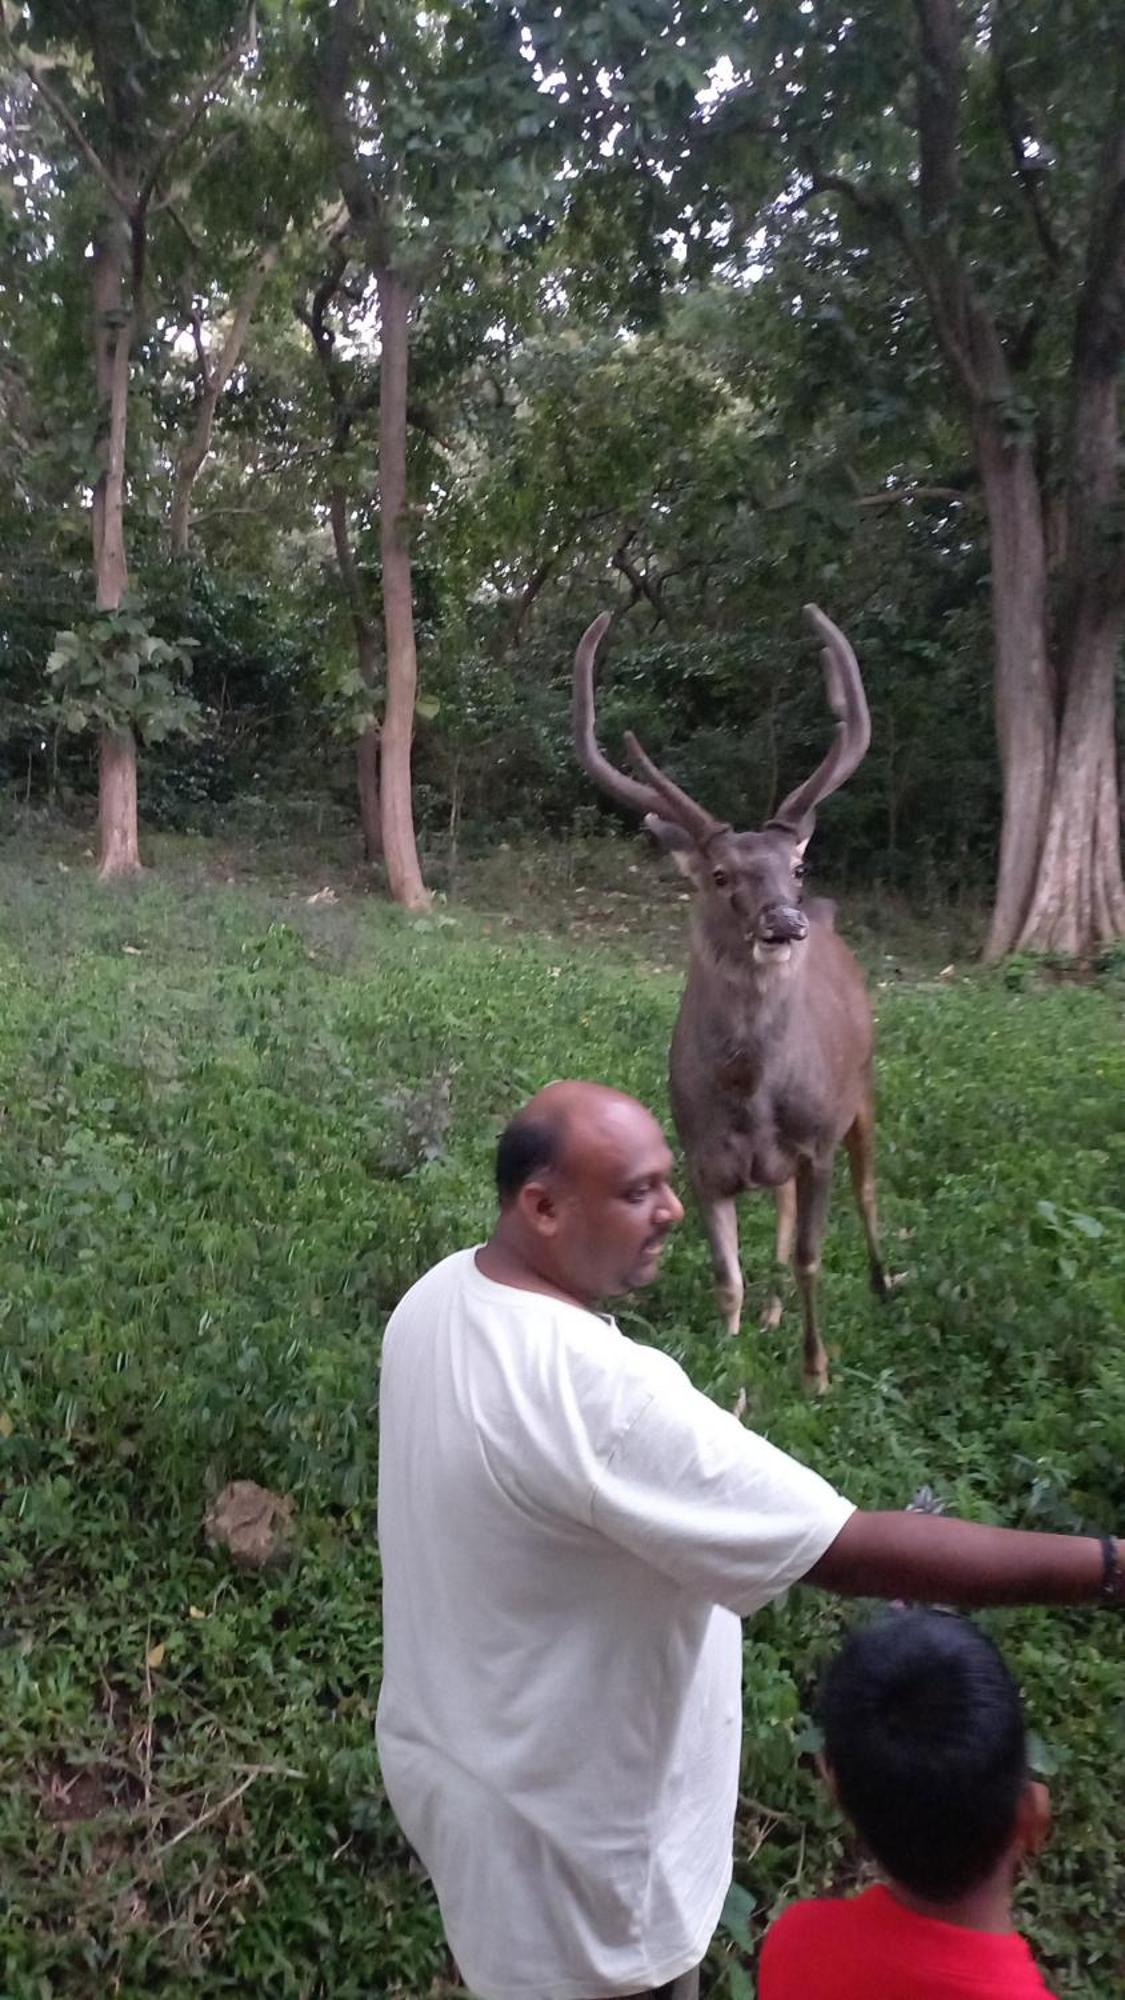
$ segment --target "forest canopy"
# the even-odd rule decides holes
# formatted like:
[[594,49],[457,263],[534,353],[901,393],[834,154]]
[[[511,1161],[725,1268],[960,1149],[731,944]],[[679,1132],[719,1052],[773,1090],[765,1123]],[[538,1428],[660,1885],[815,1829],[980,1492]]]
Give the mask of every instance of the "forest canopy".
[[0,754],[9,800],[99,815],[102,874],[136,869],[146,824],[209,826],[255,799],[338,798],[398,902],[426,906],[425,858],[455,826],[465,841],[554,833],[605,819],[568,746],[569,661],[589,618],[613,609],[600,723],[615,748],[628,726],[720,814],[752,825],[823,743],[830,723],[799,607],[822,603],[860,655],[874,720],[871,756],[821,834],[830,872],[926,894],[970,891],[993,909],[987,949],[1090,953],[1125,932],[1115,708],[1125,607],[1118,396],[1125,329],[1125,50],[1109,7],[909,0],[875,6],[676,4],[613,0],[575,10],[470,1],[427,9],[309,0],[245,9],[226,0],[3,0],[0,165]]

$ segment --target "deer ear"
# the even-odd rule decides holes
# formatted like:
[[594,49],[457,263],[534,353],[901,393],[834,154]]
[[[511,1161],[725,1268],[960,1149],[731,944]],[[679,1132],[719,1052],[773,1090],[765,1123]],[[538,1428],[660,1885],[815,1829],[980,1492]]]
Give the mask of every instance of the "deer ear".
[[680,872],[698,888],[701,881],[700,870],[704,867],[696,841],[679,825],[654,814],[646,814],[642,823],[664,852],[670,855]]
[[650,812],[644,816],[643,825],[663,850],[677,858],[694,850],[695,843],[681,826]]
[[795,859],[801,859],[815,829],[815,811],[810,811],[795,822],[781,818],[774,818],[766,822],[763,832],[779,832],[795,842]]

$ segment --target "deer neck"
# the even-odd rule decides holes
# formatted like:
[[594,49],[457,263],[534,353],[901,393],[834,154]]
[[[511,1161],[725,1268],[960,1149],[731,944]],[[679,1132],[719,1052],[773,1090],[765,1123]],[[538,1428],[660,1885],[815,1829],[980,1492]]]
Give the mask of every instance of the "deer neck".
[[691,979],[706,1014],[723,1024],[724,1039],[734,1047],[750,1051],[765,1039],[775,1042],[787,1019],[799,1012],[806,979],[808,943],[792,949],[787,957],[756,958],[751,947],[744,946],[735,954],[716,949],[701,927],[695,927],[692,944]]

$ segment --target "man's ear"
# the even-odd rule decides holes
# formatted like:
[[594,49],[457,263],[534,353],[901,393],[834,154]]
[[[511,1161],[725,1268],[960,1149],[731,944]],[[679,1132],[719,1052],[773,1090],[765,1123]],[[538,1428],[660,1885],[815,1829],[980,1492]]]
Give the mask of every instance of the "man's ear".
[[1040,1853],[1049,1839],[1051,1824],[1051,1807],[1049,1789],[1040,1781],[1028,1777],[1017,1807],[1015,1837],[1021,1854],[1032,1858]]
[[532,1176],[522,1186],[515,1197],[516,1205],[522,1221],[533,1233],[542,1237],[550,1237],[556,1233],[559,1217],[558,1193],[550,1178]]
[[700,880],[698,871],[703,864],[697,846],[690,836],[677,824],[650,813],[645,815],[643,824],[663,851],[671,856],[679,870],[698,887]]
[[819,1776],[826,1789],[831,1800],[837,1810],[841,1810],[836,1779],[833,1769],[822,1752],[818,1752],[816,1756],[816,1764]]

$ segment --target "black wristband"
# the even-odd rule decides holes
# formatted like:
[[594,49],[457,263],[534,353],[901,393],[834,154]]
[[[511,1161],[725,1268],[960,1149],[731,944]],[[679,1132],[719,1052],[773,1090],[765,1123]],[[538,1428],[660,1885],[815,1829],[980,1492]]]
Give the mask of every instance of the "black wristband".
[[1098,1596],[1101,1603],[1110,1607],[1122,1607],[1125,1603],[1125,1576],[1122,1571],[1119,1545],[1116,1538],[1106,1534],[1100,1540],[1102,1555],[1102,1575]]

